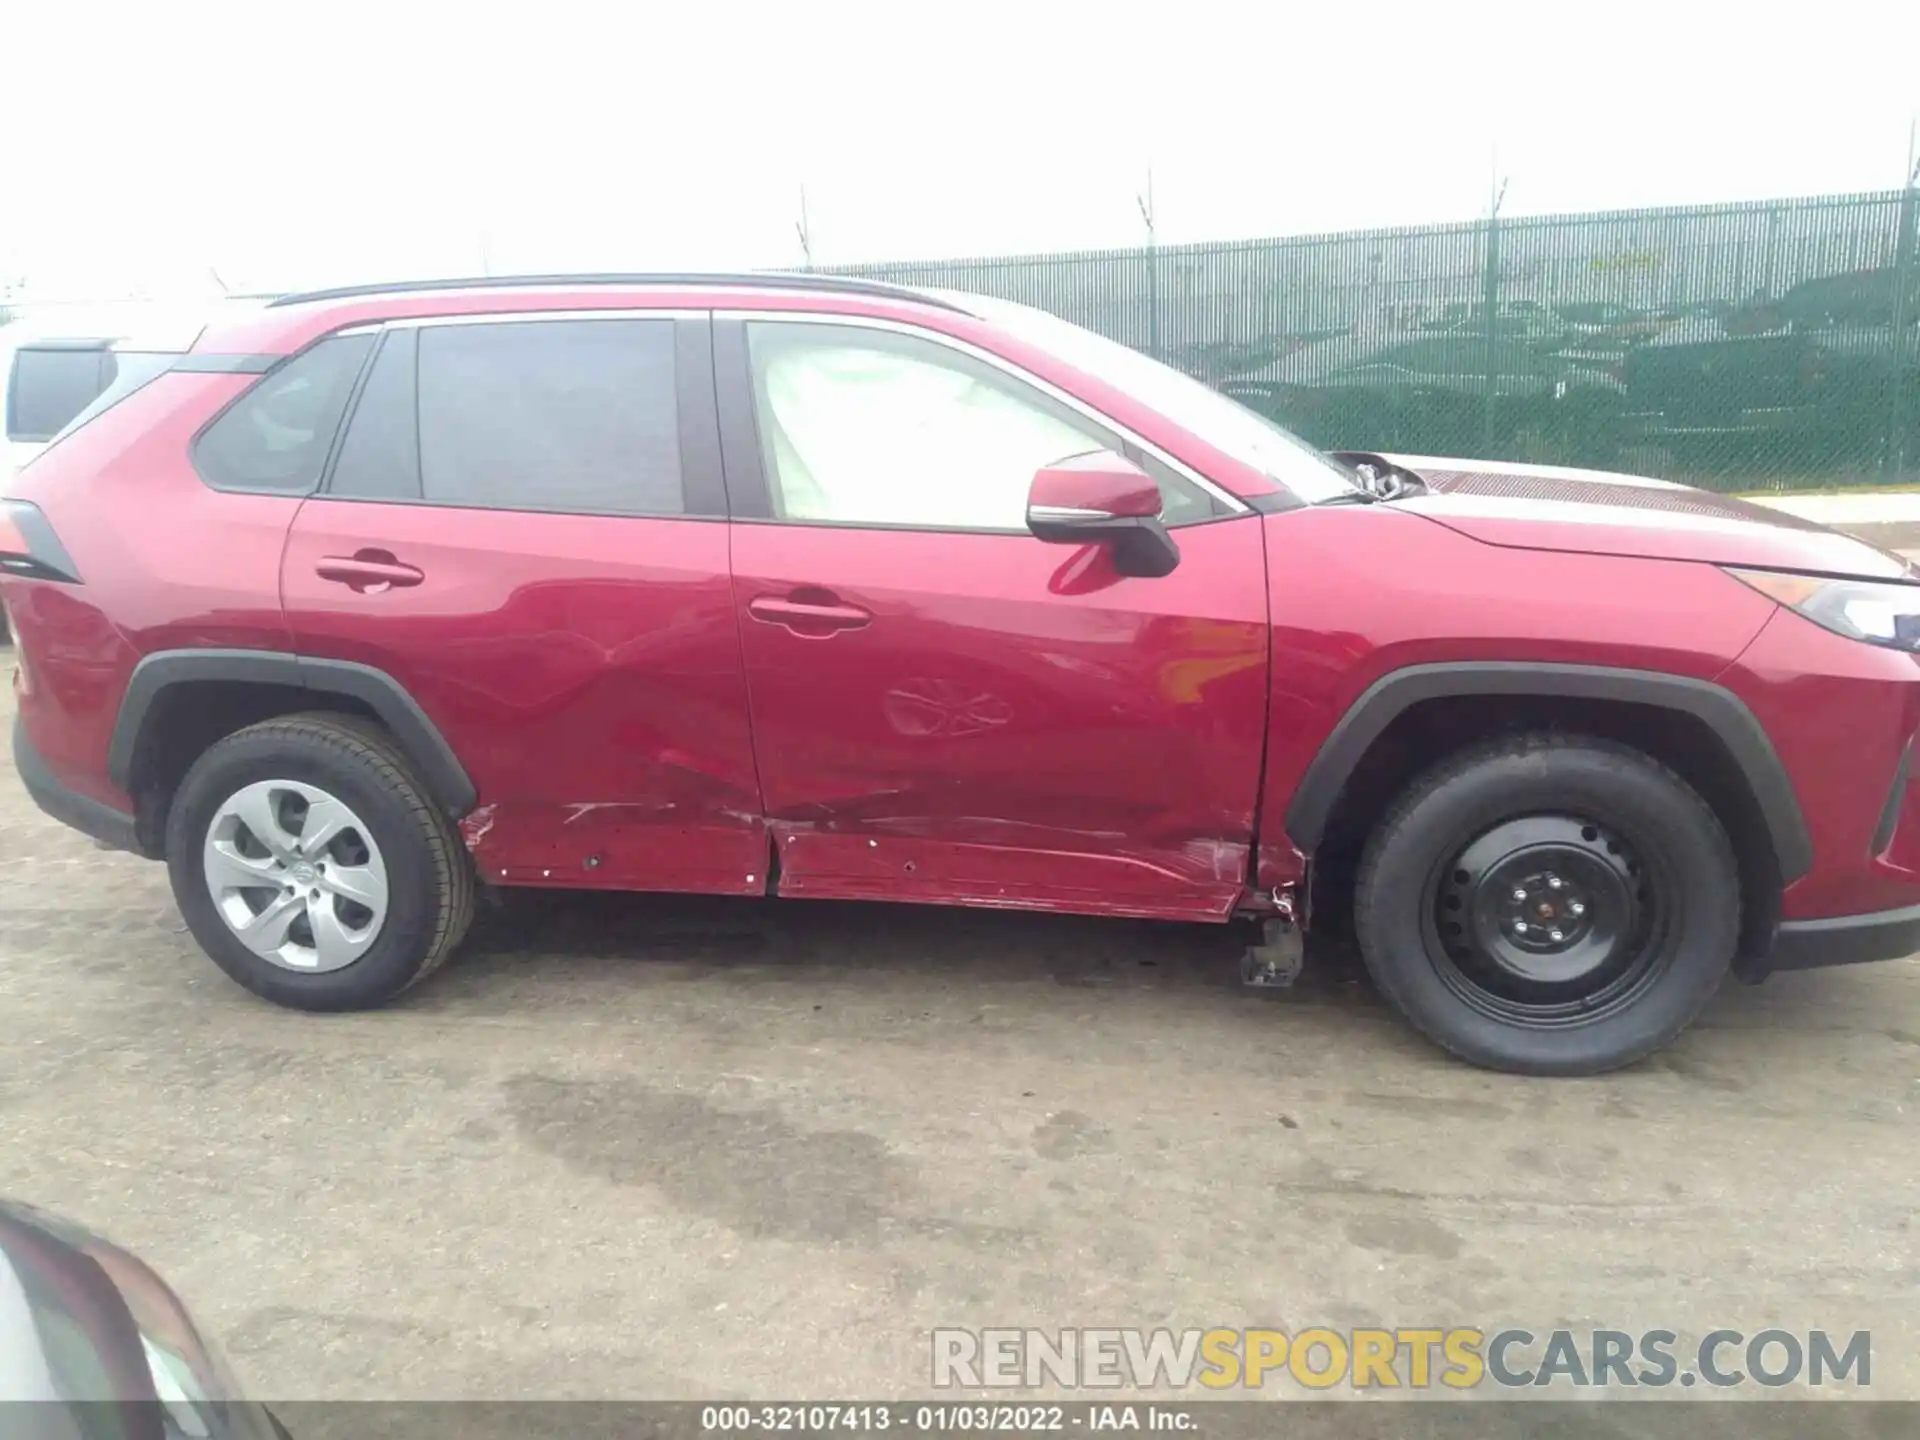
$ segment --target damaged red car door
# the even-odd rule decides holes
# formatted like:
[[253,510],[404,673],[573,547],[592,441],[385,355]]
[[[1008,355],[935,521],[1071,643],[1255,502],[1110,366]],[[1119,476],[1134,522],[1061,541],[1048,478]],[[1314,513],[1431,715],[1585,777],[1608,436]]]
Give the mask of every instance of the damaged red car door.
[[392,323],[379,338],[321,492],[302,504],[287,540],[282,572],[283,601],[301,663],[368,665],[399,682],[461,757],[482,802],[462,823],[482,879],[493,883],[746,894],[764,890],[768,849],[757,793],[730,585],[707,317],[623,313],[605,317]]
[[[1224,917],[1246,882],[1267,704],[1268,631],[1261,526],[1256,515],[1225,516],[1207,489],[1059,392],[970,347],[923,332],[822,316],[751,321],[716,317],[716,356],[733,523],[732,562],[759,776],[783,895],[953,902],[1190,919]],[[1160,536],[1139,554],[1127,534],[1145,524]],[[1035,474],[1072,455],[1076,462],[1038,485]]]

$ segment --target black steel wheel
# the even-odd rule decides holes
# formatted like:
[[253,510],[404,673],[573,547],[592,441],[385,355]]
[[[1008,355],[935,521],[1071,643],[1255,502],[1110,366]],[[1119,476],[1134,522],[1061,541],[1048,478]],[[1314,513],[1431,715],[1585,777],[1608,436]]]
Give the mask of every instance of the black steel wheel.
[[1663,876],[1646,871],[1629,841],[1588,817],[1547,813],[1505,820],[1483,832],[1437,866],[1430,881],[1432,944],[1441,976],[1467,1004],[1508,1023],[1535,1026],[1583,1023],[1632,1002],[1659,972],[1662,915],[1673,907],[1661,893]]
[[1356,896],[1356,927],[1367,966],[1382,990],[1428,1036],[1477,1064],[1532,1073],[1590,1073],[1627,1063],[1669,1042],[1703,1007],[1730,965],[1739,929],[1738,873],[1726,835],[1710,808],[1677,776],[1643,754],[1603,741],[1532,734],[1446,760],[1410,787],[1376,829],[1363,858]]

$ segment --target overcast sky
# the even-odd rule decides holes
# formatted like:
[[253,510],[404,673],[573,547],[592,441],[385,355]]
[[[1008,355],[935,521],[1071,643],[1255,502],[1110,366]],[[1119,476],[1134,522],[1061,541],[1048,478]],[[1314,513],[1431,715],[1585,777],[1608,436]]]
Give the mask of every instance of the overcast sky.
[[457,272],[798,265],[798,198],[804,184],[817,263],[1138,244],[1143,235],[1136,199],[1151,166],[1160,238],[1167,243],[1467,218],[1484,212],[1495,151],[1513,214],[1897,187],[1920,99],[1920,4],[1899,0],[1768,6],[1615,0],[1605,3],[1114,3],[676,4],[468,3],[92,3],[0,2],[0,276],[41,299],[197,288],[211,268],[236,290]]

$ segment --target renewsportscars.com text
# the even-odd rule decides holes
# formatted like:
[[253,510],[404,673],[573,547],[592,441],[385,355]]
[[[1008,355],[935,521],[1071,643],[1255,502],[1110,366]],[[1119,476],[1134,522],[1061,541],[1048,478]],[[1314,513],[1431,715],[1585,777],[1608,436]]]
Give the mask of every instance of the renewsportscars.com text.
[[1453,1327],[1336,1329],[1312,1326],[1292,1333],[1275,1329],[1142,1330],[1136,1329],[936,1329],[932,1335],[932,1383],[936,1388],[1205,1389],[1256,1389],[1286,1382],[1316,1391],[1342,1386],[1355,1389],[1594,1388],[1845,1386],[1864,1389],[1871,1384],[1871,1332],[1714,1329],[1693,1340],[1661,1328],[1644,1331]]

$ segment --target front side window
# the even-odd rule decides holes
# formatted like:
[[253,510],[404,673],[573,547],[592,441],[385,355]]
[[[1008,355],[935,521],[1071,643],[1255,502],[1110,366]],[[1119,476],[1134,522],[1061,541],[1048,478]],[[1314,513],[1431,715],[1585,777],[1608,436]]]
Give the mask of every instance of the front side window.
[[[932,341],[881,330],[829,324],[767,322],[748,325],[758,423],[776,516],[797,522],[846,523],[990,531],[1024,531],[1028,490],[1036,470],[1069,456],[1124,446],[1097,425],[984,362]],[[1208,498],[1188,489],[1170,472],[1159,474],[1169,522],[1211,514]]]
[[193,449],[193,460],[201,476],[216,489],[305,495],[316,488],[356,378],[375,337],[362,334],[326,338],[277,366],[240,397],[201,434]]
[[1351,499],[1356,491],[1351,477],[1342,467],[1288,431],[1196,379],[1114,341],[1039,310],[1002,300],[967,294],[959,298],[967,310],[1048,351],[1071,366],[1121,389],[1210,445],[1282,485],[1308,504]]

